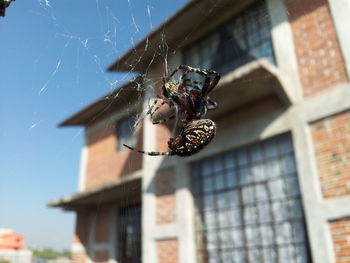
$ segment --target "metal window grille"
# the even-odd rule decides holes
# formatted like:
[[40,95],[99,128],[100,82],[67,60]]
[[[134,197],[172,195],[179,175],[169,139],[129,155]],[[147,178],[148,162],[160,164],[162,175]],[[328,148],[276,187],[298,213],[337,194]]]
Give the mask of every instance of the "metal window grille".
[[119,262],[126,263],[141,263],[141,204],[132,205],[120,208],[118,215],[118,238],[119,250],[118,248]]
[[185,63],[192,66],[203,68],[214,69],[222,75],[238,67],[258,58],[267,58],[271,63],[275,63],[271,35],[271,26],[267,7],[265,1],[258,1],[248,8],[214,31],[186,49],[184,53],[185,59]]
[[136,138],[134,135],[134,131],[135,117],[133,116],[129,116],[127,117],[122,119],[117,122],[116,127],[116,133],[118,141],[117,145],[118,149],[118,151],[124,150],[123,144],[126,144],[133,147],[136,143]]
[[291,139],[289,135],[284,135],[247,147],[196,163],[192,167],[191,184],[196,206],[195,219],[198,262],[202,263],[257,262],[271,263],[278,262],[302,263],[311,261],[309,251],[304,217]]

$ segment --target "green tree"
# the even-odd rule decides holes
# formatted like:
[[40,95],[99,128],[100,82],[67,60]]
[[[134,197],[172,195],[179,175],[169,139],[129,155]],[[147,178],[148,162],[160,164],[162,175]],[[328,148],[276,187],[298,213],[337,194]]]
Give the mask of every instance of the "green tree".
[[[71,251],[67,250],[64,250],[60,252],[52,249],[50,248],[46,248],[41,250],[39,249],[32,249],[34,257],[39,258],[46,259],[54,259],[60,257],[64,257],[71,258]],[[2,263],[1,261],[0,263]]]

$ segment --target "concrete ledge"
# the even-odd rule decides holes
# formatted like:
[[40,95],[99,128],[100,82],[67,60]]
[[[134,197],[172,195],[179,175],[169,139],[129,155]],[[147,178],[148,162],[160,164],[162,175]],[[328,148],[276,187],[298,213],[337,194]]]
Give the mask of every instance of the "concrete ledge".
[[350,196],[344,196],[342,197],[332,198],[328,199],[324,199],[323,203],[320,208],[321,211],[322,209],[323,214],[323,218],[328,221],[350,216]]
[[321,94],[304,101],[297,105],[297,110],[301,117],[305,122],[312,122],[344,111],[350,109],[350,83],[344,83],[335,87],[327,92]]

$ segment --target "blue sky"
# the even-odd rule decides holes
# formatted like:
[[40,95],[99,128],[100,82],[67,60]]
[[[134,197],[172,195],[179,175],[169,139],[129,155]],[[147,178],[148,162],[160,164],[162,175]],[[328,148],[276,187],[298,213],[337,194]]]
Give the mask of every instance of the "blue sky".
[[83,142],[83,128],[58,128],[57,124],[93,101],[107,93],[113,88],[113,83],[120,83],[127,77],[123,74],[109,73],[105,71],[107,67],[148,33],[187,2],[186,0],[167,1],[159,0],[96,0],[92,1],[80,0],[21,0],[17,0],[7,9],[5,18],[0,18],[0,90],[0,228],[11,228],[21,234],[25,235],[27,247],[52,247],[58,249],[70,248],[74,225],[74,214],[46,207],[48,201],[77,192],[80,152]]

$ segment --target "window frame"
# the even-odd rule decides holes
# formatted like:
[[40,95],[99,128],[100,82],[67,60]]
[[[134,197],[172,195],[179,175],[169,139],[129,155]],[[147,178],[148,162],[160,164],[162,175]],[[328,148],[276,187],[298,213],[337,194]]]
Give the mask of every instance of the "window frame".
[[[216,262],[225,263],[225,255],[231,254],[230,263],[235,255],[232,251],[238,251],[243,253],[246,261],[248,260],[250,251],[257,249],[262,256],[267,251],[274,250],[276,255],[275,262],[284,262],[278,259],[281,250],[293,248],[296,252],[299,248],[304,249],[305,262],[311,262],[310,246],[307,233],[306,221],[300,189],[299,180],[296,168],[295,156],[291,134],[284,134],[229,151],[213,157],[192,163],[190,181],[191,191],[194,201],[196,252],[198,262],[209,262],[209,250],[216,252]],[[244,168],[256,168],[255,164],[261,166],[264,170],[265,178],[255,179],[250,182],[246,177],[242,182],[240,170]],[[220,236],[223,231],[231,234],[237,231],[241,233],[241,241],[242,245],[234,246],[232,236],[229,237],[230,243],[224,247]],[[280,232],[275,230],[281,228],[286,224],[293,228],[290,236],[286,238],[291,242],[281,243]],[[291,217],[276,216],[276,211],[280,212],[284,209],[293,207],[299,213]],[[275,184],[282,179],[283,190],[286,197],[278,197],[278,191],[271,192],[271,184]],[[270,172],[275,170],[269,170],[270,162],[277,162],[279,167],[278,176],[273,176]],[[249,239],[248,232],[256,227],[258,244],[251,244],[252,231]],[[258,214],[255,223],[247,220],[246,215],[255,209]],[[264,147],[270,143],[275,144],[276,153],[266,153]],[[262,229],[272,232],[271,242],[266,245],[266,237],[261,233]],[[261,195],[258,196],[257,187],[265,187],[267,199],[262,199]],[[215,189],[220,181],[215,181],[221,172],[223,176],[223,189]],[[259,211],[261,203],[266,208],[264,214],[270,218],[266,221],[260,221],[263,212]],[[247,192],[250,188],[257,191],[252,193],[251,200],[247,202]],[[212,190],[205,189],[205,181],[209,178]],[[295,235],[295,230],[299,225],[303,230],[301,235]],[[233,192],[237,193],[236,199],[231,199],[227,196]],[[262,154],[259,158],[253,150],[257,147]],[[239,152],[245,152],[247,159],[239,157]],[[232,184],[227,180],[230,175],[235,177]],[[227,159],[232,157],[232,166],[227,165]],[[297,186],[297,192],[293,192],[296,188],[290,187],[285,188],[289,184]],[[232,214],[230,218],[227,216],[230,210],[238,212]],[[236,222],[230,225],[225,220]],[[208,235],[215,232],[212,238]],[[222,168],[216,164],[221,162]],[[272,206],[280,205],[279,209]],[[222,222],[223,214],[226,219]],[[223,197],[226,203],[222,204]],[[239,215],[238,219],[233,215]],[[288,158],[290,162],[285,162]],[[225,225],[220,225],[225,221]],[[293,163],[294,167],[289,166]],[[286,146],[287,150],[282,148]]]
[[135,129],[134,125],[136,120],[134,114],[130,114],[123,117],[116,121],[115,128],[115,135],[117,139],[117,151],[120,152],[124,151],[127,149],[122,144],[126,144],[132,147],[136,147],[137,139],[135,135]]
[[[244,57],[239,55],[236,59],[232,60],[232,58],[226,59],[224,63],[220,63],[224,66],[221,66],[223,70],[220,70],[221,67],[209,68],[215,70],[222,75],[232,71],[239,67],[257,59],[266,58],[273,64],[276,64],[276,60],[272,36],[272,24],[267,4],[267,0],[261,1],[255,1],[246,7],[235,14],[225,21],[216,26],[205,34],[184,47],[182,54],[182,61],[186,64],[195,67],[205,68],[206,66],[204,62],[208,61],[212,64],[216,55],[215,54],[221,55],[222,51],[220,52],[216,51],[211,55],[210,59],[203,59],[203,54],[198,54],[199,52],[204,53],[203,51],[209,48],[204,44],[207,39],[215,38],[215,36],[219,36],[220,32],[225,29],[230,28],[230,25],[236,20],[242,19],[243,16],[248,16],[250,10],[258,9],[260,4],[263,7],[267,17],[268,29],[269,34],[265,36],[269,38],[262,43],[269,43],[269,48],[271,48],[271,52],[266,56],[261,56],[253,57],[249,59],[242,62],[240,60]],[[195,65],[190,62],[189,56],[193,51],[195,47],[196,55],[200,62],[200,65]],[[248,53],[254,49],[249,46],[248,45],[248,49],[245,43],[246,52]],[[244,30],[247,30],[248,22],[244,21],[243,24]],[[244,39],[245,42],[249,41],[249,36],[247,33]],[[257,34],[261,34],[261,32],[257,30],[258,31],[253,31]],[[211,46],[213,45],[213,41],[207,43]],[[258,45],[255,45],[254,48],[258,48]],[[213,64],[208,67],[214,67]],[[264,46],[262,44],[261,48]],[[264,30],[266,29],[264,26]]]

